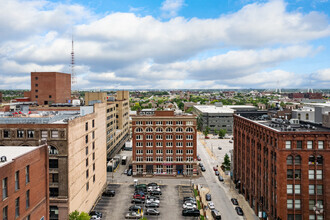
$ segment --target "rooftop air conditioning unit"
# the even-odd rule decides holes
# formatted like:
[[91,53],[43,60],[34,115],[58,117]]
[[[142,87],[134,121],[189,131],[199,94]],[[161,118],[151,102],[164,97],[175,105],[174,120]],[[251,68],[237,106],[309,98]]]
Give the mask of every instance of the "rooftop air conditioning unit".
[[1,162],[6,162],[7,160],[6,156],[1,156],[1,160],[0,158]]

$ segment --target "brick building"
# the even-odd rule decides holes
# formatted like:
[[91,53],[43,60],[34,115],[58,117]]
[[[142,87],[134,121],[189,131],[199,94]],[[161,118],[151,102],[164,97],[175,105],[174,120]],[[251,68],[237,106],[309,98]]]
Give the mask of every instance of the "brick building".
[[173,111],[153,111],[146,114],[141,114],[141,112],[136,116],[132,116],[132,125],[133,153],[132,159],[133,167],[133,175],[171,175],[169,176],[186,175],[190,176],[197,174],[197,144],[196,117],[191,115],[175,115]]
[[48,145],[43,145],[38,147],[24,147],[0,146],[0,155],[1,159],[0,166],[0,184],[2,189],[0,192],[0,219],[45,219],[49,219],[49,214],[48,171]]
[[28,116],[0,117],[0,145],[9,146],[35,146],[41,141],[46,141],[49,146],[49,195],[50,193],[49,205],[50,219],[57,219],[64,220],[68,219],[68,214],[75,210],[89,212],[106,186],[106,124],[105,120],[106,114],[106,104],[98,103],[93,106],[85,106],[78,109],[74,108],[66,110],[58,111],[54,108],[49,112],[34,112]]
[[30,100],[34,102],[35,101],[40,105],[49,105],[53,103],[68,103],[71,98],[71,76],[70,74],[55,72],[31,72],[31,87]]
[[286,219],[291,220],[309,219],[310,220],[319,219],[329,219],[330,213],[330,188],[328,187],[330,183],[330,129],[319,125],[312,125],[306,122],[301,122],[297,119],[291,119],[290,124],[284,123],[280,118],[274,121],[260,120],[253,120],[243,116],[234,115],[234,171],[233,176],[236,186],[246,199],[257,215],[261,212],[265,216],[272,220]]

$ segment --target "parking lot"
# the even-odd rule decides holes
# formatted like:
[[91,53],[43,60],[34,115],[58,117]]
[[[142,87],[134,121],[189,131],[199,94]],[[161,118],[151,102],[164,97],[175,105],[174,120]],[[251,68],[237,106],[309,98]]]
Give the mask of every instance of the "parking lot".
[[[95,207],[94,210],[102,213],[103,215],[102,219],[116,220],[119,219],[125,219],[125,214],[127,213],[130,206],[133,205],[131,202],[134,191],[134,187],[133,183],[131,184],[109,184],[107,188],[116,191],[116,195],[113,197],[108,197],[102,196],[101,198]],[[182,217],[182,198],[185,196],[193,196],[191,189],[190,191],[190,186],[174,185],[159,185],[163,194],[159,196],[160,198],[160,207],[156,209],[160,211],[160,216],[147,216],[147,220],[158,219],[195,219],[192,217]],[[143,210],[146,210],[142,204]],[[150,178],[150,183],[152,180]]]

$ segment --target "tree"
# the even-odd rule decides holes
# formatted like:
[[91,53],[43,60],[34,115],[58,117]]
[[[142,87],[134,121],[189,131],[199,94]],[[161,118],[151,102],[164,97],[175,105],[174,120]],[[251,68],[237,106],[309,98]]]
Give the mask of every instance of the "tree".
[[90,217],[87,213],[83,212],[79,213],[76,209],[75,211],[69,214],[69,220],[90,220],[91,216]]
[[217,129],[215,127],[214,131],[214,135],[218,135],[219,134]]
[[205,136],[206,139],[209,133],[209,127],[207,126],[203,132],[203,133]]
[[219,132],[219,136],[222,140],[224,138],[227,132],[226,129],[220,129]]
[[231,164],[230,159],[228,155],[229,154],[225,154],[224,158],[224,162],[222,164],[225,170],[225,171],[229,171],[230,170],[230,166]]

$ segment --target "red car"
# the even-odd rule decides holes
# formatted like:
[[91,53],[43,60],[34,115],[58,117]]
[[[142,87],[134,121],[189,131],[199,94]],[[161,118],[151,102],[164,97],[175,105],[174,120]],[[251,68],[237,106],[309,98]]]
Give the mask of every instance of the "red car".
[[201,158],[198,154],[197,159],[199,161],[201,161]]
[[144,200],[145,199],[145,195],[143,195],[135,193],[133,196],[133,199],[143,199]]
[[215,171],[218,171],[217,167],[213,167],[214,172]]

